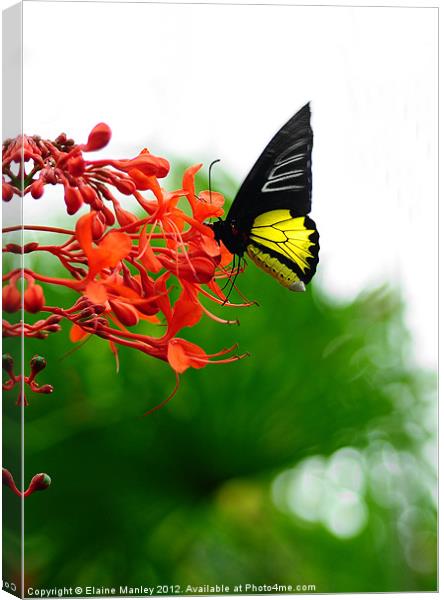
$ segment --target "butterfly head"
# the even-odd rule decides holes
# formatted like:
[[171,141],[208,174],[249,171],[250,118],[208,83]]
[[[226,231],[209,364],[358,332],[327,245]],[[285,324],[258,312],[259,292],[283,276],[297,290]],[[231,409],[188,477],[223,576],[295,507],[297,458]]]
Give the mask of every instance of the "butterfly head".
[[248,236],[239,230],[236,220],[232,219],[222,220],[221,219],[211,224],[211,226],[214,232],[216,241],[219,243],[222,241],[229,251],[233,254],[241,255],[245,252],[248,242]]

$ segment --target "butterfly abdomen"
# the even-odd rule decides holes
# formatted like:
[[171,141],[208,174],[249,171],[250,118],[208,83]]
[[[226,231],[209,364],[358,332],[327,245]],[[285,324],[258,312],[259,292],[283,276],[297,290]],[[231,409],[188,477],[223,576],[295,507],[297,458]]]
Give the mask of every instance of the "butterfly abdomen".
[[305,285],[299,278],[294,271],[284,264],[277,258],[272,256],[259,247],[253,244],[249,244],[247,247],[247,252],[252,261],[259,267],[269,274],[282,285],[292,291],[305,291]]

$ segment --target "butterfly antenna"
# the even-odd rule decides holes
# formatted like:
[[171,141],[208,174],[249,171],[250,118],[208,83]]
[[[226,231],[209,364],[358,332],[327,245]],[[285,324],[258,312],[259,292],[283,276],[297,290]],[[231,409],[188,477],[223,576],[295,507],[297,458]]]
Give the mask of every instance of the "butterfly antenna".
[[220,159],[215,159],[217,160],[212,161],[210,165],[209,166],[209,173],[208,177],[209,183],[210,203],[212,202],[212,198],[211,196],[212,192],[211,179],[211,174],[213,166],[217,163],[220,162]]

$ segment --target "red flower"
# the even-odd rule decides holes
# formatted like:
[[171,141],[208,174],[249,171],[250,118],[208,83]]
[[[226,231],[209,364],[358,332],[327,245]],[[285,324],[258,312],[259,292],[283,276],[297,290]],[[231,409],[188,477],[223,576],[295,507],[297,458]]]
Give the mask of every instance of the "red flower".
[[103,237],[96,246],[93,246],[93,239],[92,222],[96,217],[94,213],[90,213],[81,217],[78,221],[76,227],[76,237],[88,260],[89,270],[88,279],[93,279],[96,274],[108,267],[113,267],[131,252],[132,246],[131,237],[127,234],[116,231],[112,231]]
[[191,327],[197,324],[201,319],[203,312],[202,308],[196,301],[196,296],[188,289],[185,287],[181,295],[174,305],[173,309],[166,310],[165,313],[167,318],[168,326],[167,332],[165,338],[169,339],[175,336],[177,332],[178,332],[185,327]]
[[197,219],[202,222],[209,218],[222,216],[224,213],[223,209],[224,199],[223,195],[219,193],[211,191],[204,191],[196,195],[195,184],[195,176],[202,166],[202,164],[197,164],[190,167],[185,171],[183,178],[183,189],[187,192],[187,196],[193,211],[193,216]]
[[168,361],[171,366],[177,373],[181,374],[190,367],[198,368],[203,368],[209,361],[207,354],[198,346],[195,344],[180,338],[173,338],[168,344]]

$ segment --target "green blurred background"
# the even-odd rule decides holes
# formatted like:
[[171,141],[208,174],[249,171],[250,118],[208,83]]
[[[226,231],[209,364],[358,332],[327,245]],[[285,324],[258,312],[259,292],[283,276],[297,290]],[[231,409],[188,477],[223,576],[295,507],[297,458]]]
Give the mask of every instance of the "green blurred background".
[[[38,380],[55,386],[53,396],[29,394],[25,432],[25,482],[41,470],[52,476],[51,488],[26,499],[25,530],[26,585],[34,587],[79,586],[246,584],[315,584],[317,592],[350,592],[436,590],[436,518],[434,452],[436,375],[417,369],[414,359],[414,345],[405,326],[401,293],[388,287],[364,291],[351,303],[329,297],[314,280],[305,294],[291,294],[251,264],[237,280],[242,291],[260,305],[242,309],[210,307],[221,316],[240,319],[240,327],[217,324],[204,317],[199,325],[180,334],[211,352],[236,343],[252,356],[240,362],[185,372],[178,395],[163,409],[143,418],[143,413],[164,399],[174,387],[174,375],[166,364],[122,347],[119,374],[106,341],[91,338],[80,350],[65,357],[71,347],[67,330],[44,341],[27,341],[25,363],[36,353],[44,355],[49,364]],[[5,423],[13,440],[16,429],[15,394],[6,394]],[[237,184],[219,173],[216,188],[230,196]],[[47,302],[69,306],[71,295],[55,290]],[[37,259],[43,272],[54,268],[46,257]],[[197,183],[197,189],[207,189],[206,173]],[[321,230],[321,266],[324,252]],[[181,184],[171,179],[170,189]]]

